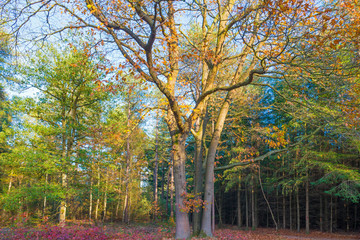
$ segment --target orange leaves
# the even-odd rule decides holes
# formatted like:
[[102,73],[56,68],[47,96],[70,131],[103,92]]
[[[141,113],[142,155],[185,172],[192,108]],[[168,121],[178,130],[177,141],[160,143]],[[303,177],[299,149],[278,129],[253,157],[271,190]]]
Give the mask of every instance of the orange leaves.
[[180,208],[180,211],[188,213],[193,212],[199,212],[201,207],[204,207],[204,202],[201,197],[201,194],[196,195],[189,193],[184,192],[181,196],[184,197],[183,203],[183,207]]
[[281,147],[285,147],[288,143],[288,141],[286,139],[286,126],[283,126],[283,129],[279,129],[278,127],[274,126],[272,127],[268,127],[266,130],[266,134],[268,137],[265,141],[269,146],[271,148],[276,149],[280,149]]

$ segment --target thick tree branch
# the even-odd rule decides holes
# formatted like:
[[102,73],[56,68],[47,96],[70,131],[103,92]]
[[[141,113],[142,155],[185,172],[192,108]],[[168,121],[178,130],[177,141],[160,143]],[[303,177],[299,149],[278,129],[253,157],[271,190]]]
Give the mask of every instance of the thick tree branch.
[[218,87],[211,89],[205,92],[201,95],[197,101],[197,105],[202,101],[208,96],[218,91],[230,91],[240,87],[248,85],[252,83],[253,79],[255,74],[262,75],[260,74],[265,74],[265,70],[263,68],[261,69],[255,69],[250,71],[249,76],[245,81],[241,82],[235,84],[230,86]]

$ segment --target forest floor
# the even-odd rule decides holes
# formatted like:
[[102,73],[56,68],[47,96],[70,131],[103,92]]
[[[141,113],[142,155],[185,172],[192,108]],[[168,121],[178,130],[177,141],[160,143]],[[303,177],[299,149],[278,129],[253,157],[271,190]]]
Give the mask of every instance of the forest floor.
[[[135,225],[108,224],[101,226],[78,224],[72,224],[63,228],[56,226],[20,227],[4,228],[0,228],[0,239],[3,240],[27,239],[31,240],[40,239],[45,239],[50,240],[54,239],[98,240],[172,240],[173,239],[175,228],[164,225],[157,225],[149,224],[145,225],[133,224]],[[256,230],[239,230],[232,227],[226,228],[219,228],[215,230],[214,238],[210,239],[225,240],[300,240],[334,240],[338,239],[355,240],[360,240],[360,232],[342,233],[328,233],[317,231],[312,231],[309,235],[303,231],[299,232],[288,230],[278,230],[267,228],[259,228]],[[199,240],[211,238],[201,238],[191,238]]]

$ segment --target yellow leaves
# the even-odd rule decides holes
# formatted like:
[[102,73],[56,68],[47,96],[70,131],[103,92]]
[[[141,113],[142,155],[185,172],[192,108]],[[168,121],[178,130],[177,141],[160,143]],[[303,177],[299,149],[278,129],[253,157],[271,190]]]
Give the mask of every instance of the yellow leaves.
[[268,137],[265,141],[271,148],[278,149],[287,145],[288,143],[286,139],[286,126],[282,126],[284,127],[281,129],[280,129],[276,126],[272,126],[274,127],[269,127],[265,130]]

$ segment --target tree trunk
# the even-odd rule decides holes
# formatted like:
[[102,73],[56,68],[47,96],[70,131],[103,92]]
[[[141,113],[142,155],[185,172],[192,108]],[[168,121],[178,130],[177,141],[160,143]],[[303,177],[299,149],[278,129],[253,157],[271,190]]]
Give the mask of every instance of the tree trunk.
[[[47,196],[46,195],[47,191],[45,190],[44,194],[45,193],[43,204],[43,217],[47,216],[46,215],[47,200]],[[46,173],[45,176],[45,185],[47,189],[48,181],[48,173]]]
[[285,197],[286,197],[283,193],[283,202],[282,200],[283,210],[282,208],[283,212],[283,229],[286,229],[286,201]]
[[[60,226],[65,226],[66,216],[66,210],[67,206],[66,203],[66,199],[65,197],[61,200],[60,204],[60,208],[59,221]],[[67,186],[67,175],[66,173],[62,173],[61,176],[61,181],[63,189],[65,190]]]
[[89,221],[93,220],[92,219],[92,207],[93,191],[93,181],[91,176],[90,178],[90,186],[89,201]]
[[10,174],[10,177],[8,187],[7,195],[9,195],[12,187],[13,179],[13,175],[12,177],[13,173],[13,169]]
[[[252,225],[252,230],[255,230],[256,228],[256,219],[255,214],[256,216],[255,209],[255,193],[254,186],[254,182],[252,179],[251,190],[251,209]],[[253,180],[253,177],[252,178]]]
[[167,177],[167,188],[166,203],[166,209],[168,213],[169,211],[169,198],[170,190],[171,176],[172,162],[170,162],[171,166],[170,165],[168,170]]
[[346,231],[349,232],[350,230],[350,221],[349,206],[349,202],[347,202],[345,203],[346,207]]
[[154,176],[154,192],[153,190],[154,198],[154,219],[158,218],[157,217],[157,213],[158,197],[158,159],[158,124],[159,120],[157,115],[156,121],[155,134],[155,151]]
[[207,236],[212,237],[213,235],[212,229],[211,212],[212,207],[211,204],[213,198],[214,200],[214,163],[216,155],[217,148],[219,143],[225,120],[229,109],[232,98],[233,92],[229,92],[227,95],[225,100],[220,110],[214,130],[208,152],[207,157],[207,161],[205,175],[205,181],[204,202],[204,206],[202,218],[202,225],[201,229],[203,233]]
[[293,227],[292,210],[292,194],[290,191],[289,196],[289,219],[290,229],[291,231]]
[[309,228],[310,224],[309,217],[309,180],[307,180],[306,183],[306,195],[305,193],[306,201],[306,233],[309,234]]
[[249,227],[249,210],[248,195],[248,191],[249,190],[245,189],[245,196],[246,204],[245,202],[246,206],[246,228],[248,231]]
[[[283,190],[282,198],[283,202],[282,200],[283,214],[283,229],[286,229],[286,204],[285,191]],[[285,163],[284,157],[282,157],[282,168],[284,169]],[[282,174],[283,178],[284,180],[285,178],[285,170],[283,170]]]
[[280,217],[279,202],[279,196],[278,189],[276,189],[276,209],[277,223],[281,224],[280,223]]
[[358,222],[357,215],[358,207],[356,203],[354,206],[354,221],[353,225],[354,223],[353,230],[355,231],[357,227],[357,220]]
[[95,219],[97,222],[98,218],[98,213],[100,201],[100,182],[101,180],[100,167],[98,167],[98,175],[97,190],[98,191],[96,204],[95,209]]
[[242,227],[242,220],[241,203],[241,184],[239,181],[238,185],[237,198],[237,227],[240,228]]
[[175,189],[175,200],[176,206],[175,210],[176,218],[176,228],[175,239],[186,239],[190,237],[190,225],[188,215],[184,203],[187,197],[186,184],[185,165],[186,157],[185,144],[187,136],[186,134],[177,134],[172,136],[173,140],[173,145],[174,157],[173,161]]
[[[203,160],[204,148],[203,144],[205,135],[205,130],[207,125],[208,119],[208,112],[209,111],[205,110],[205,116],[198,118],[195,124],[195,131],[194,135],[195,139],[195,163],[194,186],[194,194],[196,198],[202,198],[203,186]],[[200,233],[201,225],[202,206],[198,206],[198,207],[194,209],[193,218],[193,231],[194,235],[198,235]]]
[[329,231],[330,227],[329,226],[329,206],[328,199],[325,195],[324,200],[324,229],[325,231]]
[[320,202],[320,214],[319,218],[320,216],[319,223],[320,230],[322,233],[323,229],[323,198],[321,193],[319,198]]
[[218,211],[219,221],[219,223],[218,223],[220,227],[223,225],[222,216],[222,192],[220,188],[219,191],[219,197],[218,204],[215,203]]
[[170,172],[171,176],[170,185],[170,218],[173,219],[174,219],[174,202],[173,198],[174,192],[174,177],[173,166],[171,166]]
[[[125,187],[125,196],[123,214],[123,222],[125,223],[129,223],[129,191],[130,171],[131,156],[130,147],[130,131],[129,133],[126,140],[126,158]],[[129,131],[130,129],[130,118],[131,112],[130,99],[130,95],[129,93],[128,104],[127,123],[127,127]]]
[[297,215],[297,231],[300,232],[300,209],[299,194],[299,190],[297,186],[296,191],[296,199]]
[[[195,140],[195,164],[194,185],[194,192],[195,198],[201,198],[202,188],[203,183],[202,172],[202,138],[200,137],[196,137]],[[198,207],[194,209],[193,216],[193,231],[194,235],[198,235],[200,231],[201,225],[201,212],[202,208],[203,207],[199,206]]]
[[102,221],[104,222],[106,220],[107,206],[107,198],[108,182],[108,173],[106,174],[105,185],[104,201],[103,206],[104,206],[103,217]]
[[330,224],[329,228],[330,226],[330,233],[334,232],[333,231],[333,198],[331,195],[330,204],[330,221],[329,226]]

